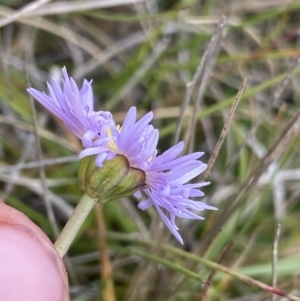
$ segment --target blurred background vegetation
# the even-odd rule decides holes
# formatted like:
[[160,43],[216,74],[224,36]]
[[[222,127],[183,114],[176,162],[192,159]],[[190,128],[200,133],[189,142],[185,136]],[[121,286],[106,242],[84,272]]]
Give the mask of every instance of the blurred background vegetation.
[[[205,151],[204,163],[211,158],[224,124],[230,126],[217,157],[207,178],[212,184],[203,189],[206,194],[204,201],[217,207],[218,211],[204,212],[205,221],[177,220],[185,243],[182,247],[168,232],[154,210],[140,211],[134,198],[126,198],[97,207],[88,218],[65,259],[69,275],[71,299],[75,301],[103,300],[107,301],[122,300],[132,301],[161,300],[288,300],[283,297],[278,297],[199,262],[196,257],[208,259],[239,273],[278,287],[291,294],[300,295],[300,169],[299,106],[300,2],[291,0],[172,0],[48,1],[0,0],[0,65],[0,183],[1,197],[9,204],[24,212],[46,232],[53,242],[82,195],[77,186],[78,153],[81,149],[80,142],[67,131],[61,122],[35,102],[35,110],[25,89],[30,86],[46,91],[46,82],[52,75],[60,80],[61,68],[66,65],[71,76],[81,85],[83,79],[93,80],[95,109],[110,110],[120,124],[130,106],[136,105],[141,115],[150,110],[155,112],[154,124],[160,131],[159,154],[179,139],[185,141],[186,151]],[[232,119],[230,109],[245,78],[248,82]]]

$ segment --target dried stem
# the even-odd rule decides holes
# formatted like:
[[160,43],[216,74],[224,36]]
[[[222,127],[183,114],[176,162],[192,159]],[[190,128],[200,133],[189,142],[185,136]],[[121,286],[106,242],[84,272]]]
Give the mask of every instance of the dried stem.
[[[195,73],[193,77],[191,82],[187,86],[187,87],[180,110],[180,112],[177,123],[177,126],[174,137],[174,144],[178,143],[180,134],[181,131],[186,110],[191,101],[192,95],[195,89],[197,83],[204,74],[205,72],[205,83],[200,85],[199,89],[197,102],[199,107],[204,90],[206,86],[206,82],[214,65],[214,60],[218,53],[220,41],[221,41],[223,30],[226,24],[226,19],[223,15],[219,21],[216,31],[211,40],[198,65]],[[192,117],[195,118],[196,116]]]
[[199,181],[204,181],[207,177],[211,170],[212,166],[213,166],[218,155],[221,147],[228,131],[236,109],[239,102],[243,93],[246,84],[246,80],[245,78],[238,92],[230,110],[228,117],[225,123],[213,152],[208,162],[208,167],[205,171],[200,177]]

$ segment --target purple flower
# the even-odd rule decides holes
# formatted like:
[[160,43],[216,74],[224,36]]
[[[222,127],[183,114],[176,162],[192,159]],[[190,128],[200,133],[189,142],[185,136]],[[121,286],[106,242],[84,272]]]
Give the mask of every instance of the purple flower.
[[82,89],[81,87],[80,91],[75,82],[72,78],[69,77],[65,66],[62,70],[63,77],[62,80],[63,88],[61,88],[58,82],[53,77],[51,80],[51,84],[47,83],[49,92],[49,96],[45,93],[32,88],[26,89],[36,100],[53,114],[64,122],[65,126],[75,135],[82,140],[83,147],[87,148],[94,147],[98,140],[101,140],[103,132],[108,127],[115,127],[114,121],[110,112],[99,111],[99,112],[94,111],[93,102],[93,93],[91,83],[86,80],[83,81]]
[[[70,131],[82,140],[82,144],[85,149],[78,155],[80,159],[89,156],[96,155],[96,166],[101,167],[106,160],[112,159],[117,155],[122,155],[127,159],[131,167],[142,170],[146,176],[146,185],[138,191],[140,196],[144,193],[148,198],[140,202],[138,207],[143,210],[154,206],[165,224],[181,244],[183,242],[175,222],[176,217],[191,219],[205,219],[195,213],[196,211],[211,210],[216,210],[216,208],[192,199],[204,196],[200,188],[209,184],[208,182],[189,184],[188,182],[199,175],[206,169],[207,165],[198,160],[204,153],[198,152],[179,157],[184,145],[182,141],[157,157],[157,147],[159,132],[150,123],[153,118],[153,112],[148,113],[138,121],[135,107],[130,108],[124,121],[122,127],[116,125],[110,112],[95,112],[93,106],[93,94],[90,81],[84,80],[80,90],[74,80],[68,76],[66,68],[63,68],[63,89],[54,78],[48,85],[49,96],[32,88],[27,89],[30,94],[53,114],[62,120]],[[137,192],[134,196],[139,197]]]
[[[102,139],[103,143],[98,147],[88,149],[81,152],[80,157],[95,154],[104,158],[110,153],[110,159],[116,154],[123,155],[128,159],[130,166],[144,171],[146,175],[146,187],[141,188],[138,192],[144,192],[148,199],[140,202],[138,207],[143,210],[148,208],[153,205],[166,225],[179,242],[184,243],[178,231],[175,221],[176,217],[192,219],[205,219],[193,211],[216,210],[216,208],[195,200],[190,199],[204,196],[203,192],[198,189],[209,184],[209,182],[190,184],[186,183],[199,175],[206,169],[207,165],[198,160],[204,153],[198,152],[177,158],[183,149],[184,143],[180,142],[159,156],[156,156],[156,151],[158,140],[158,130],[148,123],[153,119],[152,111],[136,122],[136,107],[131,107],[128,113],[121,128],[109,128],[105,134],[107,138],[111,137],[111,140]],[[139,198],[142,194],[137,192],[135,195]],[[102,151],[102,155],[98,153]]]

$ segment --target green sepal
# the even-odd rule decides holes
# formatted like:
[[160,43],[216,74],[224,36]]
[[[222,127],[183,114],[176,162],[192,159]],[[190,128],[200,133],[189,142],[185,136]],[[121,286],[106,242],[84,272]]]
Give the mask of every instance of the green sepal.
[[126,196],[132,195],[139,188],[145,186],[146,175],[144,171],[129,166],[128,159],[121,155],[117,155],[112,159],[104,162],[103,166],[99,168],[95,165],[96,156],[88,156],[83,158],[80,163],[78,177],[78,182],[79,188],[92,198],[96,199],[100,202],[103,203]]

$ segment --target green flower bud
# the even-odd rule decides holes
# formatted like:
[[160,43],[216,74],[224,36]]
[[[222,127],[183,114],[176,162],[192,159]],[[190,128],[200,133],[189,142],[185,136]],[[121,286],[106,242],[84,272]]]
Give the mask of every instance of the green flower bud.
[[136,192],[138,188],[145,186],[146,175],[144,171],[129,166],[128,159],[121,155],[116,155],[112,160],[105,161],[102,167],[97,167],[95,163],[96,156],[88,156],[83,158],[80,162],[78,177],[78,182],[79,188],[85,192],[90,197],[96,199],[100,202],[103,203],[126,196],[131,195]]

